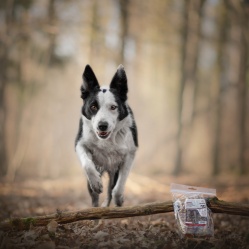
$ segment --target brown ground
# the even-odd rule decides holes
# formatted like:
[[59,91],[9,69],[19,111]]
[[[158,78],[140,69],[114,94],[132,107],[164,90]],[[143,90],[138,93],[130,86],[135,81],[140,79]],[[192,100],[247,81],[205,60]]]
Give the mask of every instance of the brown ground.
[[[247,217],[218,214],[213,215],[215,227],[215,233],[214,238],[202,239],[181,238],[179,235],[173,213],[125,219],[94,221],[84,221],[58,226],[55,232],[45,227],[36,228],[32,227],[28,230],[19,232],[15,231],[4,232],[0,230],[0,248],[59,248],[63,249],[72,248],[192,248],[245,248],[249,249],[249,218]],[[53,213],[57,210],[63,211],[67,210],[71,211],[90,207],[90,200],[85,185],[85,180],[83,176],[73,178],[53,180],[29,180],[23,181],[17,180],[13,183],[3,182],[0,183],[0,220],[12,217],[23,217],[48,214]],[[173,177],[153,177],[153,179],[143,176],[132,174],[127,182],[125,205],[131,205],[144,203],[148,202],[170,200],[169,183],[174,182],[202,186],[216,187],[219,198],[228,201],[234,201],[238,202],[249,203],[249,181],[245,178],[241,178],[237,179],[229,177],[224,177],[211,181],[204,178],[197,181],[189,177],[171,178]]]

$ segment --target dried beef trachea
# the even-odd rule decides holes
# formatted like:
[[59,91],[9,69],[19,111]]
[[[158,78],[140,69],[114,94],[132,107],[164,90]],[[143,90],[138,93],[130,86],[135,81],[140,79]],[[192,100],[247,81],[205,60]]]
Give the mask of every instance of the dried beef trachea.
[[174,207],[174,211],[178,226],[179,229],[183,235],[193,237],[210,237],[214,235],[214,229],[212,216],[212,212],[207,206],[206,202],[206,198],[216,196],[216,190],[212,189],[196,187],[189,186],[171,183],[171,192],[173,197]]

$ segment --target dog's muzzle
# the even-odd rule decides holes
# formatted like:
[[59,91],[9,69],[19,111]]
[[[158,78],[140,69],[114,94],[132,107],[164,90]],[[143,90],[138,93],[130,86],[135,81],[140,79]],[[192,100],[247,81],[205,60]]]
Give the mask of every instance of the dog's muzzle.
[[106,122],[99,122],[98,126],[98,130],[97,133],[100,138],[105,139],[110,135],[110,132],[106,131],[108,130],[108,123]]

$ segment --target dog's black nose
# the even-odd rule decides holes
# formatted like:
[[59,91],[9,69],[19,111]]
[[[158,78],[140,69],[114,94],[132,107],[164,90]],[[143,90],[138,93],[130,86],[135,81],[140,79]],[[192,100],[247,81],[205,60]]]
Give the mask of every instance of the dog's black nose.
[[100,122],[98,126],[98,129],[101,131],[106,131],[108,128],[108,123],[106,122]]

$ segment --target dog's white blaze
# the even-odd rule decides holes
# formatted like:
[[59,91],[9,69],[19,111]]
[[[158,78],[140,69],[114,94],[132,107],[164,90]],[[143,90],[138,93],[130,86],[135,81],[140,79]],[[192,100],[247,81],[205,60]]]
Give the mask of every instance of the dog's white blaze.
[[[113,95],[109,90],[110,89],[106,87],[102,87],[100,92],[99,92],[97,97],[99,105],[99,109],[95,117],[93,117],[92,122],[93,127],[96,134],[97,134],[99,122],[107,122],[108,124],[108,128],[107,132],[111,132],[111,134],[116,126],[116,125],[118,117],[118,111],[117,109],[113,110],[111,110],[111,106],[115,105],[116,106],[117,104]],[[101,90],[106,89],[105,93]]]

